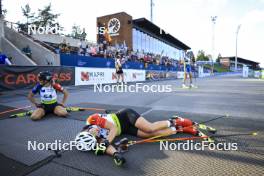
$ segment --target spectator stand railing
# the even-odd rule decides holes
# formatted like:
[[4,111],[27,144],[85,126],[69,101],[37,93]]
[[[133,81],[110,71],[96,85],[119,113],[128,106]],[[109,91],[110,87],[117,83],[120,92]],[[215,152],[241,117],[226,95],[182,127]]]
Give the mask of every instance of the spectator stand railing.
[[6,26],[11,29],[15,30],[15,31],[20,33],[24,35],[26,37],[37,43],[51,51],[51,52],[56,53],[56,49],[53,47],[49,45],[44,42],[38,40],[34,38],[26,32],[23,30],[21,28],[19,23],[16,23],[8,21],[5,20],[4,22],[5,26]]

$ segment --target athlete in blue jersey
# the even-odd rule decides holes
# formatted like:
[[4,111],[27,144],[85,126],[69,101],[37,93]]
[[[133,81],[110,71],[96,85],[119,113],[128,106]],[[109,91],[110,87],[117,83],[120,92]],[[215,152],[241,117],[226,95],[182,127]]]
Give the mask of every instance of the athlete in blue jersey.
[[[32,91],[29,92],[28,98],[32,104],[38,108],[32,113],[31,118],[33,120],[39,120],[45,116],[45,114],[52,113],[56,114],[56,115],[65,117],[67,114],[66,108],[64,106],[68,96],[68,92],[59,84],[54,82],[54,80],[52,80],[52,76],[50,72],[46,71],[44,72],[40,72],[38,76],[39,80],[39,82],[33,87]],[[64,94],[62,102],[60,103],[57,102],[57,92],[60,92]],[[38,93],[40,96],[40,103],[39,103],[35,100],[34,95]]]
[[3,54],[2,55],[0,51],[0,65],[11,65],[11,63],[7,57],[7,56]]
[[[184,77],[183,81],[182,88],[186,88],[195,87],[192,83],[192,71],[191,60],[186,58],[184,60]],[[187,75],[189,77],[190,81],[190,86],[186,86]]]

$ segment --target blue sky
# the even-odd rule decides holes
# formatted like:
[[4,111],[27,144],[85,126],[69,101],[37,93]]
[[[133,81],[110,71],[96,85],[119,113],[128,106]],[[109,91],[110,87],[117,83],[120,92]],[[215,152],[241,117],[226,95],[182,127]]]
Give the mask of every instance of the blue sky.
[[[264,48],[264,0],[154,0],[154,23],[191,47],[195,54],[199,50],[203,50],[208,54],[212,54],[212,27],[211,16],[218,16],[215,27],[215,58],[219,53],[223,56],[235,56],[235,41],[237,25],[242,24],[238,36],[238,56],[255,61],[260,62],[262,67],[264,67],[264,56],[263,52]],[[34,11],[51,2],[53,11],[60,13],[59,22],[69,31],[74,23],[86,28],[88,33],[88,40],[96,41],[96,17],[118,12],[124,11],[131,15],[134,19],[144,17],[150,19],[150,0],[74,0],[76,1],[63,0],[3,0],[3,5],[8,11],[7,20],[15,22],[23,20],[21,11],[21,7],[28,3]]]

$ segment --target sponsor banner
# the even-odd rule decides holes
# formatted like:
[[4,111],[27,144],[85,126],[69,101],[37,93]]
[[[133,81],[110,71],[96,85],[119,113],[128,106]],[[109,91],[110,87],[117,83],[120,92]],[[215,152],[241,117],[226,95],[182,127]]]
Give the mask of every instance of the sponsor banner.
[[0,66],[0,91],[9,90],[23,89],[27,88],[31,88],[35,85],[38,80],[37,76],[39,72],[44,71],[49,71],[53,74],[53,78],[62,85],[66,86],[69,85],[74,85],[75,81],[74,80],[75,71],[74,67],[70,67],[50,66]]
[[[75,85],[88,85],[99,84],[116,83],[117,81],[117,76],[115,70],[116,69],[106,68],[94,68],[80,67],[76,67],[75,70]],[[145,81],[145,72],[144,70],[124,69],[123,68],[124,76],[124,81],[126,82]]]
[[134,82],[141,81],[145,81],[145,70],[141,70],[129,69],[125,69],[123,70],[124,72],[124,78],[125,82]]
[[76,67],[75,70],[75,85],[91,85],[101,83],[113,83],[116,81],[112,80],[112,73],[114,70],[115,69],[99,68],[94,68],[80,67]]
[[211,73],[203,73],[203,77],[207,77],[211,76]]
[[178,73],[177,71],[177,78],[182,79],[184,78],[184,72],[183,71],[179,71]]
[[149,70],[147,71],[146,72],[146,80],[153,80],[168,79],[177,78],[177,72],[167,71],[161,71]]
[[166,78],[172,78],[176,79],[177,77],[177,72],[167,72],[166,74]]

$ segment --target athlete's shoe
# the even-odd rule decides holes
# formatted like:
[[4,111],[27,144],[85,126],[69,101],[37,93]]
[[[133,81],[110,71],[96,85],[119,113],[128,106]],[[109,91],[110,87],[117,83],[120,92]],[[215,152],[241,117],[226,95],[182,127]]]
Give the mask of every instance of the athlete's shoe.
[[192,84],[191,83],[190,88],[198,88],[198,87]]
[[211,137],[207,137],[209,136],[204,133],[200,131],[199,130],[196,136],[205,137],[204,139],[203,137],[203,140],[209,143],[214,143],[215,142],[213,138]]
[[203,130],[204,130],[210,133],[214,134],[218,131],[214,128],[203,124],[196,124],[198,128],[198,129]]
[[186,88],[184,89],[191,88],[189,87],[184,84],[182,84],[182,88]]
[[180,127],[186,127],[193,126],[195,124],[192,120],[185,118],[184,118],[177,116],[173,116],[173,117],[169,119],[169,120],[171,124],[171,126]]

